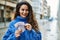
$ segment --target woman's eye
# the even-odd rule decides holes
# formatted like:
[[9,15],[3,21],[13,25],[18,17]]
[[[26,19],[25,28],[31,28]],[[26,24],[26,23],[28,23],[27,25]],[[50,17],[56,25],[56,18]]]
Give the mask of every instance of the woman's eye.
[[21,10],[24,11],[24,9]]
[[25,10],[28,11],[28,9]]
[[23,11],[28,11],[28,9],[20,9]]

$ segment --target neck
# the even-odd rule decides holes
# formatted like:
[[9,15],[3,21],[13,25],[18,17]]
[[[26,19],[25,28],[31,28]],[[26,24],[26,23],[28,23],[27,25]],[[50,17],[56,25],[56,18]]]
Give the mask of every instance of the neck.
[[24,18],[20,16],[17,16],[16,19],[20,21],[27,22],[27,18]]

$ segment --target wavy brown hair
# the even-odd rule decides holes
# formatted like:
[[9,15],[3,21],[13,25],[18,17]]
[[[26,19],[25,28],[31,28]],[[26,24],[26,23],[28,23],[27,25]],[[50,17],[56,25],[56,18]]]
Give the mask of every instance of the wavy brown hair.
[[38,24],[36,20],[33,12],[32,7],[28,2],[24,1],[21,2],[17,3],[16,7],[16,11],[15,14],[14,19],[18,16],[20,16],[19,11],[20,7],[23,5],[27,5],[28,6],[28,10],[29,12],[27,18],[28,16],[28,23],[30,23],[31,24],[33,29],[36,31],[40,30],[38,28]]

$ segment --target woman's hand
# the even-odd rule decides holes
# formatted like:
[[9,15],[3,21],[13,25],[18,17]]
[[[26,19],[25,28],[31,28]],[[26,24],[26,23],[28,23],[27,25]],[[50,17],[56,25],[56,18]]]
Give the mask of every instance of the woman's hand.
[[23,30],[16,30],[15,32],[15,36],[18,37],[19,37],[22,31]]
[[27,30],[31,30],[32,28],[31,24],[27,23],[26,22],[25,27]]

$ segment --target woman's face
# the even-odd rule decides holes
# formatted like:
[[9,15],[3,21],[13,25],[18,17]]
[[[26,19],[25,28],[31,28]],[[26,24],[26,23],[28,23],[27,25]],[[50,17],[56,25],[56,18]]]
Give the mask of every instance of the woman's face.
[[28,10],[28,6],[24,4],[20,7],[19,12],[20,12],[20,16],[24,18],[28,15],[29,11]]

